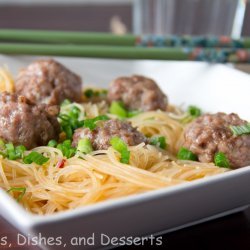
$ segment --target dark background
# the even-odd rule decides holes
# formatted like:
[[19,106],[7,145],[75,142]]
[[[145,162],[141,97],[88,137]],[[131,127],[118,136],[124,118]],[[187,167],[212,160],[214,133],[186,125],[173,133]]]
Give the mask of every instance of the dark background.
[[[106,32],[110,31],[110,21],[113,16],[119,16],[122,21],[126,26],[129,32],[132,32],[132,6],[128,3],[124,3],[122,4],[117,4],[109,5],[105,4],[101,5],[86,5],[88,4],[80,5],[48,5],[50,6],[42,5],[27,6],[21,5],[0,5],[0,28],[17,28],[40,29],[65,30],[88,31],[102,31]],[[195,13],[197,21],[194,23],[195,27],[193,31],[194,34],[202,34],[204,27],[204,23],[203,26],[201,20],[204,10],[204,5],[198,5]],[[250,1],[248,1],[242,35],[245,36],[250,36]],[[228,10],[226,7],[224,10],[225,13],[221,13],[221,22],[224,22],[224,16]],[[178,10],[178,4],[181,5],[181,0],[178,0],[177,8]],[[175,27],[177,34],[180,27]]]
[[[224,217],[174,232],[163,235],[163,245],[156,248],[163,248],[169,250],[250,250],[250,209],[248,209],[243,212]],[[19,246],[16,244],[17,230],[0,217],[0,238],[8,235],[9,242],[12,242],[12,249],[25,250],[40,250],[36,247],[26,246]],[[155,248],[147,244],[142,247],[137,248],[144,248],[149,249]],[[120,249],[132,249],[135,247],[123,247]],[[11,249],[6,246],[5,248],[0,246],[0,249]]]

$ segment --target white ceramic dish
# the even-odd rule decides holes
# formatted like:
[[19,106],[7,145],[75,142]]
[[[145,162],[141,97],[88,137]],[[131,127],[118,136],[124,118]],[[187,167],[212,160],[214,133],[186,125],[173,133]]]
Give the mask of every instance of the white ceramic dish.
[[[39,233],[46,237],[61,237],[64,245],[54,246],[43,246],[43,248],[58,249],[78,249],[108,247],[101,240],[101,234],[109,235],[109,239],[114,236],[120,237],[141,236],[174,230],[207,220],[245,209],[250,203],[250,166],[209,178],[196,181],[190,183],[115,200],[104,202],[94,205],[80,208],[75,210],[44,217],[36,216],[28,213],[3,191],[0,189],[0,213],[4,217],[24,234],[35,235]],[[154,78],[168,95],[171,103],[179,105],[185,105],[194,104],[200,106],[203,110],[214,112],[218,111],[231,112],[237,112],[242,118],[250,119],[250,113],[249,109],[250,101],[249,95],[250,91],[250,76],[227,66],[217,65],[210,65],[203,63],[144,61],[130,61],[108,60],[63,58],[56,58],[61,62],[82,76],[86,85],[106,86],[114,78],[121,75],[143,74]],[[10,69],[15,73],[21,67],[26,65],[32,61],[35,57],[12,57],[0,56],[0,63],[8,64]],[[84,241],[78,247],[70,245],[70,240],[74,237],[85,237],[92,236],[94,232],[94,244],[84,245]]]

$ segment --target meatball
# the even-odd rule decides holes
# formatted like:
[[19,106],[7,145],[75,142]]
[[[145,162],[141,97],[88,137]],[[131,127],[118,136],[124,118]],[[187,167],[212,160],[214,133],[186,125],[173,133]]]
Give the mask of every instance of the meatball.
[[200,162],[213,162],[215,153],[222,152],[226,155],[229,160],[230,164],[232,168],[238,168],[250,165],[250,135],[234,136],[229,126],[236,126],[243,125],[248,122],[240,119],[238,115],[233,113],[229,114],[221,113],[217,113],[215,114],[207,114],[202,116],[198,118],[187,127],[184,132],[184,142],[183,146],[187,148],[195,154],[197,155]]
[[101,122],[99,123],[101,124],[91,131],[89,128],[80,128],[76,130],[73,136],[73,141],[72,146],[77,147],[78,141],[82,138],[88,138],[91,142],[94,150],[103,150],[107,149],[110,145],[110,139],[115,136],[117,136],[123,140],[127,145],[131,146],[139,144],[143,142],[147,143],[147,138],[135,128],[128,122],[115,119]]
[[60,131],[60,126],[57,120],[56,116],[59,111],[58,106],[48,106],[44,104],[37,105],[30,102],[26,97],[15,94],[10,94],[6,92],[0,93],[0,138],[7,142],[11,142],[15,145],[23,145],[29,149],[36,147],[36,146],[47,145],[48,141],[52,139],[57,139]]
[[77,102],[81,102],[82,94],[82,87],[81,78],[77,75],[73,73],[69,70],[59,63],[51,59],[47,60],[39,60],[31,64],[26,68],[20,71],[18,75],[17,79],[15,83],[17,93],[24,96],[30,100],[35,103],[43,103],[53,105],[59,105],[63,100],[68,99]]
[[141,76],[135,75],[131,77],[122,77],[118,78],[112,82],[109,88],[108,95],[108,99],[111,103],[111,101],[122,101],[127,109],[132,110],[138,110],[147,111],[160,109],[165,111],[167,107],[168,101],[166,96],[161,90],[156,83],[156,82],[151,79]]

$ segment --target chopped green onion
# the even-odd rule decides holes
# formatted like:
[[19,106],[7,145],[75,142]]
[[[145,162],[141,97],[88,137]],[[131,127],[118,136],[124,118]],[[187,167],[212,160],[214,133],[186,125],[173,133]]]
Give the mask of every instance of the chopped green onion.
[[125,150],[121,152],[121,157],[120,162],[125,164],[129,164],[130,155],[130,151],[129,150]]
[[231,131],[232,129],[233,134],[237,136],[240,135],[246,134],[250,134],[250,123],[248,123],[243,125],[237,126],[230,126]]
[[99,116],[98,116],[94,118],[95,122],[97,121],[104,120],[109,120],[109,117],[105,115],[101,115]]
[[100,91],[100,95],[102,96],[106,96],[108,94],[108,90],[106,89],[104,89]]
[[60,106],[63,107],[61,106],[65,106],[71,104],[71,101],[67,99],[65,99],[61,104]]
[[8,159],[12,160],[16,160],[17,158],[14,146],[12,143],[8,143],[4,146],[6,146],[7,155]]
[[125,109],[127,108],[125,108],[123,103],[120,101],[113,101],[111,104],[109,111],[111,115],[112,114],[113,114],[121,118],[130,118],[135,116],[141,113],[142,112],[137,110],[129,111]]
[[69,125],[62,125],[61,127],[63,132],[65,132],[66,136],[66,138],[71,139],[73,135],[73,130],[71,126]]
[[5,153],[1,151],[0,150],[0,155],[4,158],[8,157],[6,155],[6,153]]
[[57,145],[57,141],[55,140],[51,140],[48,142],[48,146],[51,147],[56,147]]
[[0,147],[0,155],[7,158],[11,160],[14,160],[23,158],[23,155],[26,150],[25,146],[21,145],[16,147],[12,144],[14,143],[9,143],[5,144],[0,142],[1,143]]
[[69,112],[67,113],[69,114],[62,114],[60,113],[58,117],[59,117],[59,121],[61,126],[61,130],[66,134],[67,139],[71,139],[73,135],[75,129],[76,129],[83,126],[84,125],[84,121],[83,120],[79,120],[80,113],[81,111],[77,106],[73,106]]
[[59,116],[57,117],[61,118],[59,119],[65,122],[68,122],[70,117],[68,115],[64,114],[59,114]]
[[177,158],[181,160],[188,160],[197,161],[198,159],[196,155],[186,148],[182,147],[181,147],[178,152],[177,154]]
[[32,152],[28,154],[28,155],[23,158],[23,162],[26,164],[30,164],[34,162],[35,163],[38,165],[42,165],[48,161],[50,159],[46,157],[45,157],[41,154],[35,151],[32,151]]
[[164,136],[155,136],[151,138],[150,139],[150,144],[153,145],[154,145],[162,149],[166,149],[167,146],[166,139]]
[[201,109],[195,106],[189,106],[187,111],[189,115],[195,118],[200,116],[202,112],[201,113]]
[[26,151],[26,147],[22,145],[19,146],[18,145],[15,149],[17,159],[18,158],[23,158],[24,152]]
[[84,91],[84,95],[89,98],[93,97],[94,95],[94,90],[92,89],[88,89]]
[[90,140],[87,138],[82,138],[84,139],[80,139],[78,143],[77,150],[83,153],[88,154],[93,151],[93,150]]
[[72,119],[78,119],[79,116],[81,111],[77,106],[73,106],[69,113],[68,112],[68,116]]
[[201,109],[195,106],[189,106],[187,109],[186,116],[180,120],[181,123],[186,124],[192,122],[195,118],[199,117],[202,113]]
[[143,112],[139,111],[140,110],[134,110],[132,111],[128,111],[127,116],[129,118],[139,115],[139,114]]
[[109,120],[109,117],[105,115],[101,115],[99,116],[98,116],[92,119],[88,119],[84,120],[84,127],[91,129],[89,130],[93,130],[95,129],[97,125],[96,126],[96,122],[103,120]]
[[73,155],[74,157],[74,155],[76,151],[76,149],[71,146],[71,140],[64,140],[66,141],[62,141],[64,142],[59,144],[55,147],[58,149],[62,151],[63,155],[67,158],[71,158]]
[[6,147],[4,142],[1,138],[0,140],[0,150],[4,150]]
[[226,168],[230,168],[230,164],[229,161],[224,153],[220,152],[217,152],[214,157],[214,159],[215,165],[221,167]]
[[123,103],[118,101],[113,101],[111,104],[109,111],[111,115],[112,114],[113,114],[118,116],[122,118],[126,118],[128,115],[127,111],[124,107]]
[[114,137],[113,136],[110,140],[110,143],[114,149],[118,151],[119,152],[120,152],[127,149],[127,144],[121,139],[117,136]]
[[88,89],[84,91],[84,95],[88,98],[93,98],[91,97],[98,96],[96,97],[100,96],[104,96],[108,94],[107,93],[108,91],[106,89],[100,90]]
[[24,196],[26,192],[26,188],[24,187],[13,187],[8,190],[7,191],[8,193],[13,192],[20,192],[20,194],[17,198],[17,202],[20,202],[23,197]]
[[15,160],[23,157],[23,154],[26,150],[25,146],[22,145],[15,147],[14,146],[12,143],[7,143],[6,145],[5,143],[6,151],[6,157],[11,160]]
[[129,152],[127,144],[123,141],[123,140],[116,136],[112,138],[111,138],[110,142],[111,146],[121,154],[121,157],[120,162],[123,163],[127,164],[129,163],[130,155],[130,150]]
[[71,140],[64,140],[62,144],[66,147],[70,148],[71,146]]

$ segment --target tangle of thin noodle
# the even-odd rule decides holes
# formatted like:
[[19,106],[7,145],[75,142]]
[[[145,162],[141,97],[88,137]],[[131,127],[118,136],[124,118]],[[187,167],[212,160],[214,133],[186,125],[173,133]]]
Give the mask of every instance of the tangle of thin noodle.
[[104,151],[96,151],[89,155],[79,154],[67,160],[64,168],[58,168],[52,163],[59,161],[62,157],[61,153],[56,149],[49,147],[40,147],[33,150],[50,156],[50,162],[42,167],[35,164],[26,165],[16,161],[12,161],[5,159],[1,159],[2,169],[0,172],[1,179],[0,186],[5,189],[13,186],[26,187],[26,192],[22,200],[24,207],[31,212],[39,214],[48,214],[94,203],[101,201],[157,189],[221,173],[226,169],[216,167],[212,164],[204,164],[188,161],[173,161],[166,152],[160,152],[155,147],[148,145],[141,144],[130,148],[131,154],[130,165],[120,163],[119,158],[119,154],[111,148]]
[[[167,137],[168,150],[162,150],[154,146],[142,144],[135,146],[129,147],[130,153],[130,160],[129,165],[120,163],[120,154],[111,147],[107,150],[94,151],[90,154],[86,155],[79,152],[73,157],[65,160],[65,165],[61,168],[57,167],[57,163],[65,159],[60,150],[50,147],[38,147],[33,150],[43,154],[50,159],[45,165],[41,166],[34,164],[23,164],[20,160],[14,161],[2,158],[0,158],[0,187],[6,190],[6,191],[12,187],[25,187],[26,191],[20,203],[30,212],[41,215],[51,214],[103,201],[145,192],[179,184],[202,178],[204,178],[227,171],[226,169],[214,166],[212,163],[208,164],[190,161],[183,161],[177,160],[174,156],[176,152],[183,129],[183,125],[177,121],[171,118],[167,112],[155,111],[142,113],[130,119],[133,125],[138,127],[140,131],[149,136],[160,135]],[[107,112],[107,107],[105,103],[101,103],[93,104],[87,103],[85,104],[77,104],[83,114],[81,118],[89,117],[93,117]],[[9,192],[14,198],[18,198],[19,192]],[[65,113],[70,106],[65,106]]]
[[139,132],[140,131],[144,134],[151,137],[151,136],[160,135],[164,136],[167,138],[168,148],[169,152],[174,153],[176,153],[178,149],[178,142],[182,133],[183,129],[183,126],[177,121],[176,121],[170,117],[167,113],[168,112],[158,111],[151,111],[149,112],[145,112],[138,115],[130,119],[130,122],[131,120],[133,126],[138,127]]

